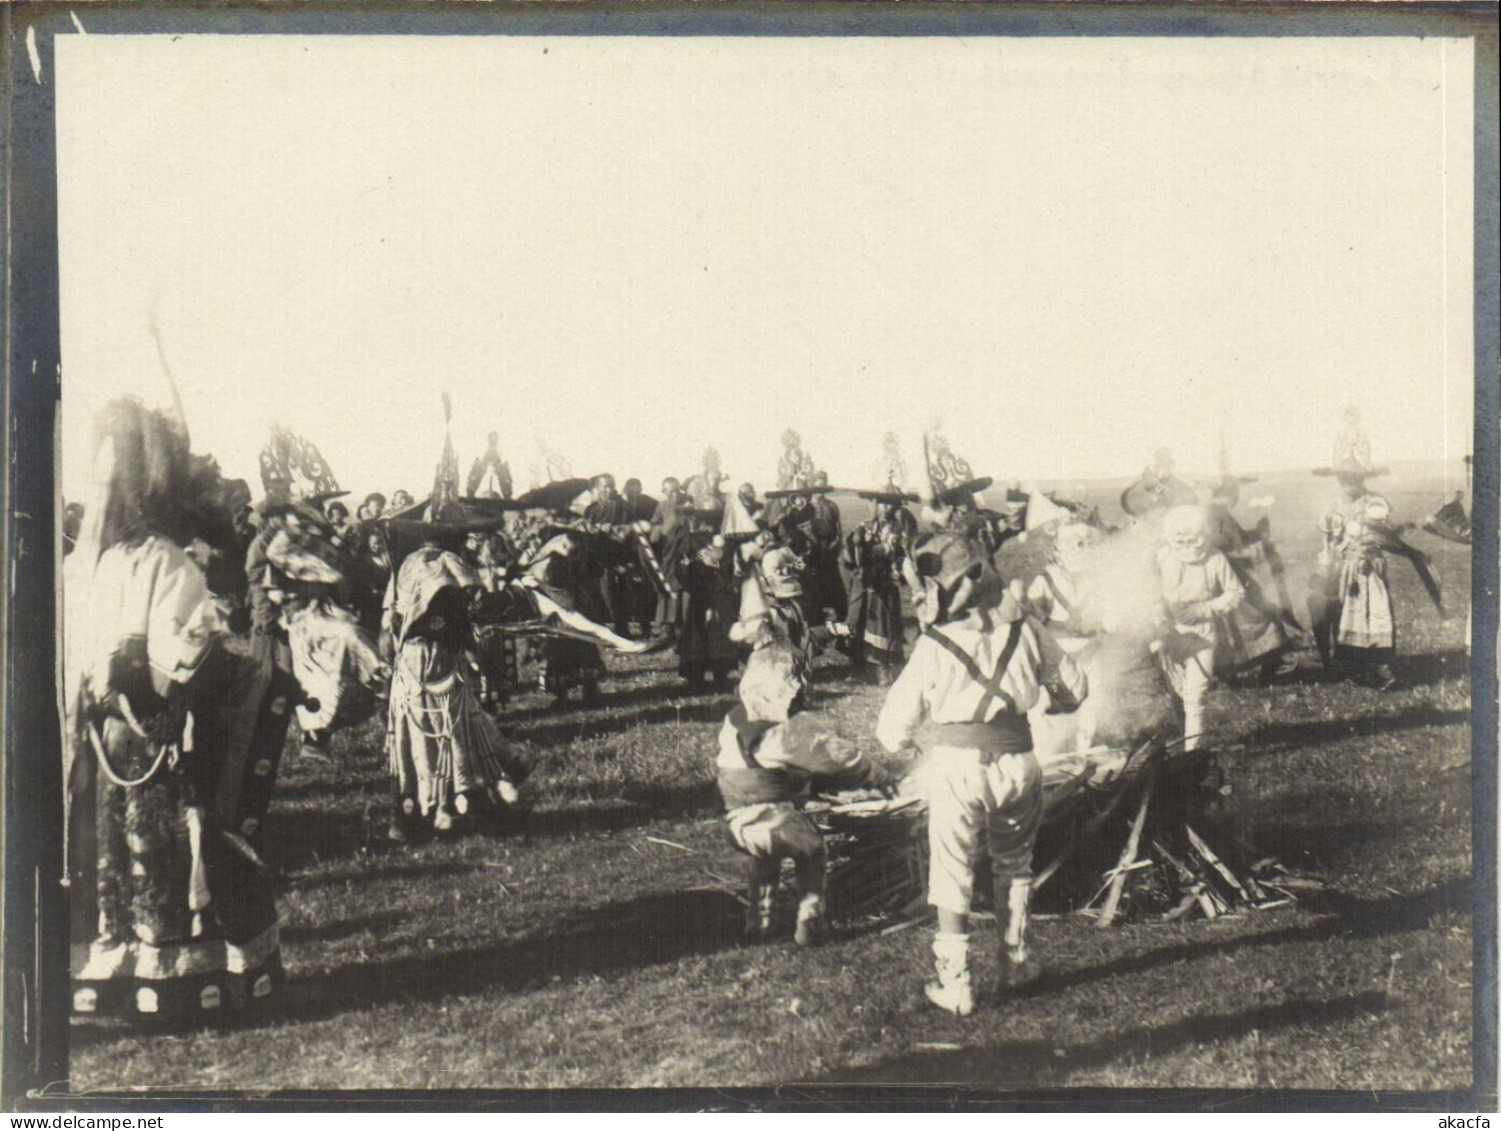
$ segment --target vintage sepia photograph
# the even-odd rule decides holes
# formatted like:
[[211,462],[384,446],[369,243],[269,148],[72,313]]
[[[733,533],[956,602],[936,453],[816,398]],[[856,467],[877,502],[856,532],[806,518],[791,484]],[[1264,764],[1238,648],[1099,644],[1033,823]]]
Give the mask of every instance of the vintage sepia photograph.
[[782,1097],[898,1085],[972,1096],[1149,1096],[1162,1109],[1341,1103],[1413,1110],[1495,1110],[1496,18],[1494,5],[1153,11],[1079,5],[19,5],[7,12],[7,458],[6,1105],[156,1097],[510,1096],[610,1088],[602,1106],[702,1106],[657,1088]]

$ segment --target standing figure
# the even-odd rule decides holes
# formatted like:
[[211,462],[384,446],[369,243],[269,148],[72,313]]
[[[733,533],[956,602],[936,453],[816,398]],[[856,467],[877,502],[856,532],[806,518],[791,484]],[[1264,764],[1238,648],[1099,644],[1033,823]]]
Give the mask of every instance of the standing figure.
[[684,598],[681,571],[692,553],[690,527],[691,504],[678,479],[669,477],[662,483],[662,498],[657,504],[650,518],[649,538],[664,576],[663,590],[658,593],[653,626],[659,634],[671,642],[676,640],[681,621]]
[[1297,627],[1287,593],[1283,562],[1269,534],[1269,523],[1265,518],[1250,530],[1243,528],[1232,513],[1239,496],[1239,481],[1229,475],[1213,486],[1208,512],[1211,546],[1225,555],[1247,594],[1227,623],[1231,647],[1230,671],[1256,670],[1263,681],[1292,672],[1295,665],[1290,656]]
[[627,620],[645,637],[652,636],[658,599],[667,587],[666,572],[656,553],[651,534],[651,525],[658,503],[656,499],[644,493],[641,479],[631,478],[625,482],[622,491],[627,521],[636,533],[638,563],[628,573],[626,585]]
[[1163,533],[1167,543],[1157,554],[1162,597],[1172,628],[1163,645],[1169,678],[1183,706],[1185,752],[1204,752],[1204,720],[1209,692],[1217,667],[1223,667],[1233,652],[1229,619],[1245,599],[1245,589],[1224,555],[1211,547],[1208,515],[1200,505],[1175,506],[1163,516]]
[[937,908],[938,928],[933,945],[937,978],[924,987],[929,1002],[961,1017],[973,1011],[968,930],[975,866],[983,838],[989,850],[1002,945],[1003,981],[1013,985],[1029,974],[1026,938],[1034,846],[1043,811],[1043,776],[1033,749],[1027,716],[1044,686],[1057,710],[1075,707],[1087,694],[1087,679],[1045,630],[1029,619],[1005,592],[983,548],[972,540],[941,532],[916,547],[916,569],[929,593],[930,621],[917,641],[910,661],[889,692],[876,726],[877,739],[890,752],[910,750],[923,722],[932,723],[928,788],[930,865],[929,902]]
[[820,615],[818,619],[833,623],[845,622],[847,615],[847,590],[841,575],[840,560],[843,547],[842,517],[838,506],[830,496],[831,490],[826,472],[819,471],[813,475],[811,486],[813,492],[810,503],[812,513],[809,529],[811,544],[807,560],[808,579],[811,591],[810,612]]
[[516,784],[522,775],[518,758],[481,707],[475,690],[477,665],[469,654],[473,637],[469,612],[471,600],[483,588],[480,577],[458,554],[444,547],[450,535],[440,525],[432,524],[420,548],[407,556],[395,574],[387,598],[386,625],[396,649],[390,693],[388,751],[397,807],[389,831],[390,839],[403,842],[419,831],[449,832],[458,820],[482,805],[513,804],[518,798]]
[[[592,541],[599,536],[556,526],[545,526],[538,541],[522,558],[522,571],[543,595],[565,612],[576,612],[598,624],[607,623],[608,614],[600,597],[600,579],[603,569]],[[570,690],[579,689],[584,703],[593,706],[601,701],[599,685],[607,670],[599,645],[587,640],[547,636],[541,644],[541,686],[560,705],[567,701]]]
[[[481,703],[492,711],[506,705],[520,688],[520,657],[515,637],[504,631],[501,625],[492,623],[474,624],[474,645],[479,664]],[[499,530],[470,532],[465,543],[465,561],[478,575],[483,591],[493,599],[501,599],[510,609],[516,606],[509,598],[510,567],[514,556],[504,535]]]
[[[630,590],[635,573],[631,562],[623,557],[620,562],[605,565],[600,569],[598,580],[600,600],[607,614],[606,623],[610,624],[618,635],[630,638]],[[614,475],[600,474],[593,479],[591,485],[591,499],[584,512],[585,521],[616,531],[630,524],[630,511],[626,502],[617,491]]]
[[685,600],[681,634],[678,641],[679,672],[692,689],[711,677],[717,689],[727,686],[729,677],[740,662],[740,653],[730,636],[730,630],[737,618],[740,602],[740,582],[734,572],[734,559],[722,538],[705,529],[695,536],[700,548],[679,568]]
[[815,945],[825,937],[826,850],[821,834],[801,810],[815,774],[851,788],[875,784],[876,772],[854,744],[802,708],[807,679],[807,664],[802,654],[778,642],[753,651],[739,686],[740,703],[728,713],[719,735],[718,786],[726,811],[726,832],[731,844],[749,858],[745,936],[763,940],[775,931],[775,902],[783,859],[793,860],[799,899],[794,939],[798,946]]
[[[251,655],[257,668],[261,703],[248,737],[248,753],[267,770],[248,785],[268,803],[270,786],[275,779],[294,707],[302,703],[303,695],[294,673],[291,646],[280,606],[287,584],[269,557],[269,546],[294,522],[314,526],[322,519],[298,506],[271,507],[263,505],[257,516],[257,533],[246,552],[245,562],[251,619]],[[300,754],[315,760],[325,759],[320,735],[304,736]]]
[[1326,668],[1348,667],[1356,678],[1384,691],[1397,684],[1391,666],[1396,644],[1395,612],[1387,577],[1387,553],[1395,553],[1411,562],[1441,614],[1443,609],[1440,585],[1426,555],[1401,540],[1387,499],[1366,489],[1366,478],[1375,471],[1349,462],[1335,470],[1343,496],[1326,514],[1321,525],[1324,541],[1310,591],[1310,614],[1315,640]]
[[888,687],[904,655],[900,583],[908,545],[906,531],[897,514],[904,513],[901,494],[871,494],[875,510],[871,520],[856,527],[845,539],[842,562],[850,578],[847,620],[849,631],[849,659],[858,670],[868,663],[874,665],[876,683]]
[[[830,534],[839,532],[837,509],[832,523],[822,517],[811,493],[801,488],[769,492],[768,518],[771,534],[798,559],[800,596],[803,618],[810,624],[835,624],[834,609],[846,604],[842,580],[839,575],[839,546],[837,542],[831,552],[826,543]],[[841,593],[837,601],[832,594],[836,588]]]
[[352,606],[364,628],[373,635],[379,635],[385,593],[390,582],[391,569],[388,551],[377,522],[373,520],[359,527],[359,541],[350,571],[350,581]]
[[106,405],[98,427],[92,493],[66,577],[65,684],[66,874],[69,878],[74,1013],[121,1014],[182,1022],[238,1011],[273,992],[282,979],[274,890],[254,848],[220,817],[219,790],[226,771],[237,772],[229,742],[263,706],[247,692],[250,665],[220,645],[220,628],[203,573],[184,549],[196,539],[223,545],[210,500],[217,469],[191,455],[185,426],[131,398]]

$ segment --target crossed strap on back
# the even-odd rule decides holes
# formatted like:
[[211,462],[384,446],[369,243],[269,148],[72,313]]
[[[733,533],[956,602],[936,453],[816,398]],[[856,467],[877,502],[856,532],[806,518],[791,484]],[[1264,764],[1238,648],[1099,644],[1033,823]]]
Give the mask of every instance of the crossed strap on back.
[[1008,636],[992,675],[987,676],[972,657],[951,639],[941,633],[933,626],[926,627],[922,632],[943,648],[961,664],[969,676],[984,689],[984,693],[970,721],[984,724],[991,704],[998,698],[1004,703],[1007,711],[1017,714],[1017,706],[1013,698],[1000,686],[1021,639],[1023,621],[1019,619],[1012,622]]
[[1042,576],[1047,587],[1054,601],[1072,618],[1075,614],[1075,610],[1071,602],[1066,598],[1056,580],[1051,569],[1043,571]]

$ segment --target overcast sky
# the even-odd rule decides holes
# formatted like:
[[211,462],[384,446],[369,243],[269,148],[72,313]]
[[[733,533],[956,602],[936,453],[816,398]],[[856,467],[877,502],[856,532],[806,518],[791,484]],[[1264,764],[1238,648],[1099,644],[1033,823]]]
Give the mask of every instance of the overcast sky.
[[141,37],[89,35],[57,43],[66,485],[76,490],[88,411],[117,390],[161,396],[153,319],[182,390],[196,445],[248,479],[273,419],[307,433],[348,488],[427,490],[442,441],[440,390],[451,391],[463,466],[495,429],[522,485],[544,440],[582,473],[689,474],[712,443],[733,477],[771,486],[783,429],[794,425],[817,462],[850,487],[874,483],[883,433],[899,429],[914,467],[916,430],[938,419],[977,472],[1005,478],[1127,475],[1169,445],[1188,468],[1212,469],[1221,429],[1240,470],[1326,464],[1342,405],[1361,405],[1378,461],[1458,459],[1471,450],[1471,47],[1464,41],[1398,39],[1156,40]]

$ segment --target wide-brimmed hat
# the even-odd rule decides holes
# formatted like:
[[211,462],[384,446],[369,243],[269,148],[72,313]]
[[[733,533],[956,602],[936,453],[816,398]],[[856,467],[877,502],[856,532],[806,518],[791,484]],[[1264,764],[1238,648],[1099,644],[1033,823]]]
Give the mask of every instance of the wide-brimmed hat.
[[763,493],[762,498],[769,500],[786,498],[798,495],[812,497],[810,496],[834,493],[840,489],[832,486],[825,486],[819,487],[807,486],[805,487],[794,487],[768,490]]
[[972,501],[973,496],[986,490],[993,484],[992,477],[980,477],[963,481],[942,489],[937,496],[937,501],[944,505],[952,506]]

